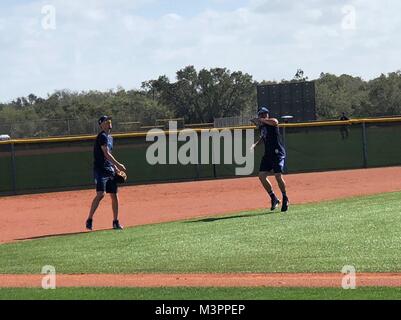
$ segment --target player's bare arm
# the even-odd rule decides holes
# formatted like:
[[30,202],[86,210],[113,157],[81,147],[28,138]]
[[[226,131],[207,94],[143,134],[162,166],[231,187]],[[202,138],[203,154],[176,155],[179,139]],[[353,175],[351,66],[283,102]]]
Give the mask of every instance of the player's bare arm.
[[108,146],[106,145],[104,145],[101,147],[106,159],[110,161],[119,171],[126,171],[126,167],[122,164],[118,162],[110,152]]
[[271,126],[277,127],[279,125],[279,121],[278,120],[274,118],[269,118],[267,119],[263,118],[259,118],[260,123]]

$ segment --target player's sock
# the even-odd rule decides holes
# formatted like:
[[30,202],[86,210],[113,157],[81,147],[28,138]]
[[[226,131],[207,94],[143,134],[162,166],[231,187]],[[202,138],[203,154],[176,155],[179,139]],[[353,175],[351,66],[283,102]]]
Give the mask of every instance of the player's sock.
[[274,192],[272,190],[270,193],[269,191],[269,196],[270,196],[272,200],[276,198],[277,198]]

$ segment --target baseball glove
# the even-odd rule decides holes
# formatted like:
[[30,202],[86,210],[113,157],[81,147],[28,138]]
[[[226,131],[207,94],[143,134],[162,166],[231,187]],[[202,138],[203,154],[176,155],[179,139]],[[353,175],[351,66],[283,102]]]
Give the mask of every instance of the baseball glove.
[[123,171],[118,171],[120,172],[116,172],[115,177],[116,182],[122,184],[120,183],[125,183],[127,180],[127,174]]

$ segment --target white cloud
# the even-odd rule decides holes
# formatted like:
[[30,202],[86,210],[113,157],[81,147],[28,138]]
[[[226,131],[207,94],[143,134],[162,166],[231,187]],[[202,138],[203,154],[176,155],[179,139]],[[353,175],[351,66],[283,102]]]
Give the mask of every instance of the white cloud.
[[[303,1],[279,0],[252,0],[234,10],[222,10],[225,0],[211,0],[219,4],[219,11],[211,6],[195,15],[187,15],[168,10],[157,17],[149,13],[163,0],[84,0],[55,0],[51,1],[32,1],[27,5],[9,8],[0,12],[0,46],[5,49],[0,50],[0,77],[5,80],[0,88],[0,102],[33,92],[42,96],[57,89],[69,88],[75,90],[115,88],[118,84],[128,88],[139,87],[141,82],[166,74],[172,78],[177,70],[191,63],[198,68],[222,67],[250,72],[257,80],[291,78],[297,69],[302,67],[310,78],[316,77],[322,72],[347,73],[369,78],[401,68],[398,56],[401,48],[399,32],[401,24],[398,14],[401,8],[401,3],[395,0],[307,0]],[[43,30],[41,26],[41,8],[45,3],[56,7],[56,30]],[[355,30],[342,29],[343,10],[344,5],[355,6]]]

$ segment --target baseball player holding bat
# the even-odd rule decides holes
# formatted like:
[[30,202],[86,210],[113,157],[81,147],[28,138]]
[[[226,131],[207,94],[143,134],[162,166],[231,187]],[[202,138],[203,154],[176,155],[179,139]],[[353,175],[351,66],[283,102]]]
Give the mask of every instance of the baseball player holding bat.
[[259,143],[263,141],[265,146],[265,153],[262,159],[259,172],[259,178],[263,186],[271,199],[271,210],[274,211],[281,202],[274,193],[272,186],[268,178],[272,171],[273,171],[282,194],[282,203],[281,212],[287,212],[289,205],[289,200],[286,191],[286,184],[282,176],[284,169],[284,164],[286,156],[286,152],[283,144],[278,125],[280,124],[277,119],[269,117],[270,110],[266,107],[261,107],[258,112],[258,118],[250,120],[260,129],[261,133],[260,139],[251,147],[252,152]]

